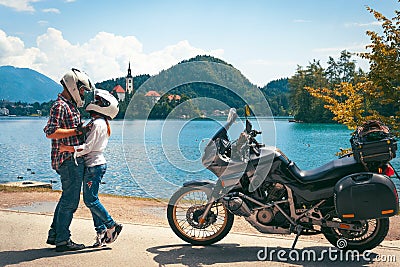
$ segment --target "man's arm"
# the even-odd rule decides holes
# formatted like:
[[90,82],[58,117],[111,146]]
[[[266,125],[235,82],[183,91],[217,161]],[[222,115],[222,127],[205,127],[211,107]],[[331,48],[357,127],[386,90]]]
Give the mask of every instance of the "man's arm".
[[61,123],[64,119],[65,107],[60,101],[56,101],[53,105],[50,110],[50,114],[49,119],[44,129],[43,129],[45,133],[47,138],[52,139],[60,139],[69,137],[74,136],[75,136],[80,133],[78,132],[77,132],[75,128],[69,129],[65,129],[60,127]]
[[50,116],[46,126],[45,125],[44,131],[46,135],[47,138],[52,139],[61,139],[73,136],[80,135],[89,129],[87,129],[87,127],[83,127],[79,124],[77,128],[68,129],[62,128],[60,128],[61,122],[64,118],[65,109],[62,104],[58,103],[60,102],[55,102],[52,107],[50,111]]
[[66,129],[58,128],[51,134],[46,134],[46,137],[50,139],[60,139],[69,137],[74,136],[81,134],[80,132],[75,129]]

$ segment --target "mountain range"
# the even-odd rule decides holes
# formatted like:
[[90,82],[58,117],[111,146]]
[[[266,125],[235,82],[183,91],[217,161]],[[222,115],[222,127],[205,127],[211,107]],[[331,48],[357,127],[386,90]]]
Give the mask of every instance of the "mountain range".
[[[260,89],[264,97],[260,97],[256,86],[254,85],[236,69],[231,65],[217,58],[204,55],[185,60],[170,68],[162,71],[157,75],[153,76],[147,75],[134,76],[135,91],[143,86],[146,89],[144,93],[150,90],[158,90],[161,94],[166,92],[162,92],[163,88],[173,88],[167,94],[185,95],[190,98],[195,98],[202,97],[211,98],[233,107],[239,108],[244,106],[243,99],[236,94],[238,93],[243,96],[254,105],[257,103],[264,109],[261,99],[266,98],[274,115],[284,116],[288,115],[289,105],[289,91],[287,78],[272,81]],[[62,90],[62,86],[48,77],[31,69],[25,68],[18,68],[11,66],[0,66],[0,101],[5,100],[13,102],[19,101],[32,104],[36,102],[42,103],[57,99],[57,94]],[[120,77],[96,83],[96,87],[112,91],[117,84],[125,87],[125,77]],[[215,102],[203,101],[201,108],[205,110],[213,110],[217,108]],[[187,83],[181,81],[187,81],[188,77],[195,82]],[[212,82],[200,82],[206,80]]]
[[11,66],[0,66],[0,100],[6,100],[14,102],[19,101],[29,103],[39,102],[40,103],[56,99],[58,94],[62,89],[61,85],[48,77],[38,72],[28,68],[19,68]]

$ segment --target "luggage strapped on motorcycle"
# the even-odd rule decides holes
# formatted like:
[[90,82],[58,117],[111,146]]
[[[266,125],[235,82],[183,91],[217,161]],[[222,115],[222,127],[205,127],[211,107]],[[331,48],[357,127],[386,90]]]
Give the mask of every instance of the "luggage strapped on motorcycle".
[[391,160],[396,157],[397,145],[397,141],[391,133],[388,127],[380,121],[376,120],[369,120],[358,127],[352,135],[350,141],[355,159],[359,162],[363,164],[367,171],[369,170],[372,165],[388,163]]

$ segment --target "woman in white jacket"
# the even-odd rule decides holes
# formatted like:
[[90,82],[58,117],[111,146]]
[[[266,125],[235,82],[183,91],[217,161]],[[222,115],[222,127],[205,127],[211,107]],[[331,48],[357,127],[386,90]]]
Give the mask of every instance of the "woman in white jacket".
[[87,134],[85,143],[78,146],[69,146],[61,145],[60,150],[62,152],[67,151],[74,152],[74,157],[84,157],[85,165],[85,170],[83,184],[83,197],[85,204],[91,211],[96,232],[96,241],[92,247],[99,247],[115,241],[122,229],[122,225],[115,222],[100,201],[98,196],[99,186],[107,168],[107,164],[103,152],[107,145],[111,130],[108,120],[115,118],[119,110],[117,99],[106,90],[96,89],[94,93],[95,100],[86,107],[92,118],[88,125],[91,129]]

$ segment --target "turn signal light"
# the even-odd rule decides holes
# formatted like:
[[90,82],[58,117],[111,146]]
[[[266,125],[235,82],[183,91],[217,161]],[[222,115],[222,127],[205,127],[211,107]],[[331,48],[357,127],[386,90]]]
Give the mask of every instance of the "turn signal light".
[[384,210],[380,213],[383,215],[390,214],[394,213],[394,210]]
[[389,165],[387,165],[386,170],[385,168],[384,174],[388,176],[389,177],[390,177],[395,174],[395,172],[393,168]]

